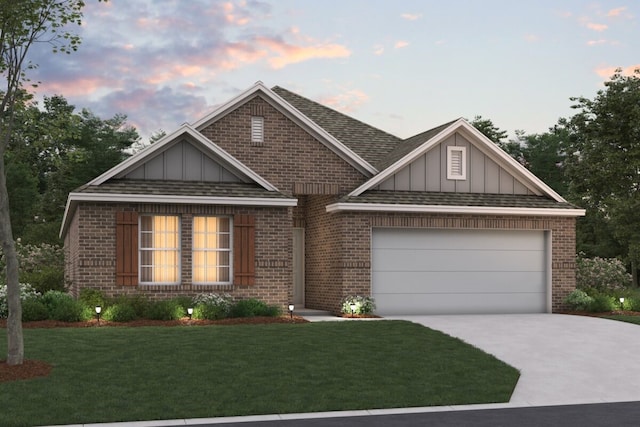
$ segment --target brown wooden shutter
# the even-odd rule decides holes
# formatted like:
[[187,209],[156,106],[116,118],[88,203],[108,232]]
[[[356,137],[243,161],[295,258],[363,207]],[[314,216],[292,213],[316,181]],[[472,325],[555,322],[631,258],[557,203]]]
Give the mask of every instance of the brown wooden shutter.
[[123,211],[116,212],[116,285],[121,286],[138,286],[138,216],[137,212]]
[[255,285],[255,217],[251,215],[234,215],[233,237],[234,243],[233,251],[234,265],[234,285]]

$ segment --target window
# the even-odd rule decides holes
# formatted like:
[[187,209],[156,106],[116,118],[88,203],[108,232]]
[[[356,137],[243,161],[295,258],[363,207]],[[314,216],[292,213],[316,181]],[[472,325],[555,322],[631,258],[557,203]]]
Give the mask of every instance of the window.
[[180,281],[180,249],[179,216],[152,216],[140,216],[140,283],[159,283],[174,284]]
[[231,283],[231,220],[227,217],[200,217],[194,217],[193,230],[193,283],[199,284],[224,283]]
[[448,146],[447,149],[447,179],[452,180],[466,180],[466,147]]
[[260,116],[251,116],[251,140],[252,144],[257,145],[261,145],[264,141],[264,118]]

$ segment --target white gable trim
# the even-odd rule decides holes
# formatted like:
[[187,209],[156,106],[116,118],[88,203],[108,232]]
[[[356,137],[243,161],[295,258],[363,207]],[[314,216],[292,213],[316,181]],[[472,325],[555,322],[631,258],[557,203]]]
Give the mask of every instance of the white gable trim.
[[259,92],[265,95],[265,101],[300,125],[304,129],[319,140],[320,142],[348,163],[367,176],[371,176],[377,173],[377,169],[370,164],[353,151],[307,117],[278,95],[259,81],[250,88],[241,93],[236,97],[221,105],[209,114],[202,118],[192,124],[193,128],[199,131],[228,114],[236,108],[250,99]]
[[357,188],[348,195],[352,197],[357,196],[378,185],[386,179],[391,176],[440,143],[453,134],[458,131],[465,131],[474,139],[481,143],[481,147],[477,147],[489,153],[498,159],[498,164],[514,175],[522,180],[524,185],[536,195],[546,195],[558,202],[566,202],[566,200],[496,145],[468,122],[461,118],[434,136],[369,180]]
[[211,141],[187,124],[183,124],[180,128],[171,134],[167,135],[155,143],[147,147],[104,173],[88,183],[88,185],[99,185],[120,174],[136,167],[142,163],[148,158],[161,151],[167,146],[183,135],[188,135],[216,156],[228,164],[242,175],[269,191],[278,191],[278,189],[256,173]]
[[511,215],[558,217],[576,217],[585,215],[585,210],[581,209],[527,208],[503,207],[455,206],[431,205],[414,205],[362,203],[339,203],[327,205],[326,209],[327,213],[347,211],[376,212],[428,213],[461,214]]

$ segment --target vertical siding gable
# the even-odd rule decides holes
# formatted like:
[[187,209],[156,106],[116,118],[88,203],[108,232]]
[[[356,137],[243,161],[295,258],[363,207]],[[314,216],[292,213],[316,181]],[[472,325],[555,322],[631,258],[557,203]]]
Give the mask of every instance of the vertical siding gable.
[[207,154],[188,141],[182,140],[162,151],[133,170],[118,177],[128,179],[186,181],[217,182],[242,182],[242,180]]
[[[508,194],[532,194],[523,183],[519,181],[462,134],[456,133],[445,140],[379,184],[376,189],[394,191],[415,191],[477,193]],[[446,176],[447,166],[447,146],[467,147],[466,171],[467,179],[463,180],[448,180]]]

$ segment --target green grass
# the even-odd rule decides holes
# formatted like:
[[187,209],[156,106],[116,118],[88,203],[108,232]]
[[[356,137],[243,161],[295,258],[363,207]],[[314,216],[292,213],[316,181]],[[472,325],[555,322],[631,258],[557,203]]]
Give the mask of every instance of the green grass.
[[601,316],[604,318],[636,324],[640,324],[640,316],[628,315],[607,315],[605,316]]
[[[0,426],[84,423],[225,416],[500,402],[508,401],[519,376],[517,370],[457,339],[412,323],[400,321],[370,321],[366,322],[321,322],[317,323],[191,327],[89,328],[24,329],[26,358],[46,361],[54,366],[50,377],[0,384]],[[6,355],[6,329],[0,331],[0,355]]]

